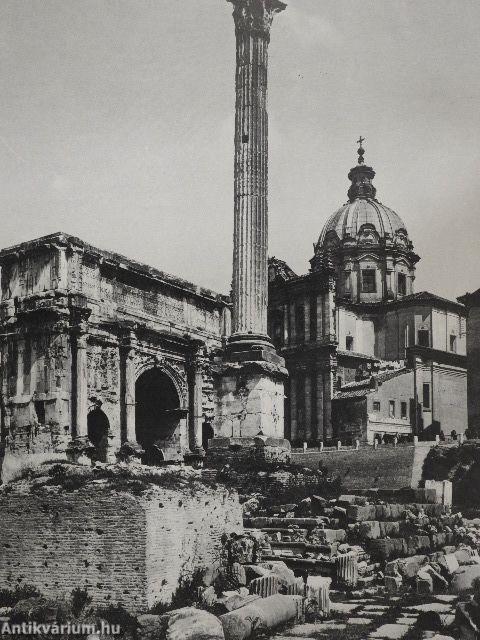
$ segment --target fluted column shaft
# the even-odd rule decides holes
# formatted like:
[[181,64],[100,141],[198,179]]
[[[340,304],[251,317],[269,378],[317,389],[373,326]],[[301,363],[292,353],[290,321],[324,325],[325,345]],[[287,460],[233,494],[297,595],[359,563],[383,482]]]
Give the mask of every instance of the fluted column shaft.
[[284,9],[285,5],[278,0],[230,0],[235,8],[233,13],[236,29],[236,104],[234,182],[234,245],[233,268],[233,334],[242,335],[248,334],[267,335],[267,306],[268,286],[267,257],[268,247],[268,125],[267,100],[268,47],[270,38],[270,28],[274,14]]
[[268,39],[260,34],[237,30],[236,114],[235,135],[235,172],[234,244],[233,285],[233,332],[243,334],[251,333],[267,335],[267,303],[268,197],[268,118],[266,106],[268,50]]

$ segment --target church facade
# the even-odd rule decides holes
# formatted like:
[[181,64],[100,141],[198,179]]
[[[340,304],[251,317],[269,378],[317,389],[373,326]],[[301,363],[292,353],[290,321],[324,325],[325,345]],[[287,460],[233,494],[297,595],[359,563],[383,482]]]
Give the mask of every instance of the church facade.
[[309,273],[298,276],[283,261],[273,258],[269,264],[269,330],[277,348],[285,359],[290,378],[286,402],[286,435],[294,442],[351,442],[357,439],[371,441],[376,437],[404,437],[462,433],[466,427],[466,314],[463,305],[426,292],[415,293],[414,286],[416,265],[419,260],[402,219],[377,199],[373,179],[376,172],[364,163],[364,150],[360,145],[358,163],[349,173],[348,201],[328,218],[316,244]]

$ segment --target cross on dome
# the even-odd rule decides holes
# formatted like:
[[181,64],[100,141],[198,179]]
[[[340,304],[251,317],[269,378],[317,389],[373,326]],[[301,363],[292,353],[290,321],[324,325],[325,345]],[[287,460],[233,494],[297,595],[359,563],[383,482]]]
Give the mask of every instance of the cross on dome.
[[359,145],[358,152],[359,157],[358,160],[358,165],[362,165],[364,162],[364,155],[365,151],[362,146],[363,142],[365,141],[365,137],[360,136],[358,140],[356,141]]

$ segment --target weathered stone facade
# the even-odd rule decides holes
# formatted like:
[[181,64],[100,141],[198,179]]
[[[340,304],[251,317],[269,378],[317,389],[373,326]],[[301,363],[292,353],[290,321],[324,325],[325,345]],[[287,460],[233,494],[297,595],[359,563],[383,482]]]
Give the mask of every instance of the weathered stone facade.
[[229,329],[230,309],[228,299],[115,254],[100,250],[66,234],[60,233],[0,251],[2,275],[1,329],[2,379],[2,440],[12,454],[64,452],[72,439],[88,439],[96,446],[95,457],[112,461],[123,442],[137,442],[145,449],[147,458],[180,459],[185,452],[199,449],[210,431],[215,407],[211,363]]

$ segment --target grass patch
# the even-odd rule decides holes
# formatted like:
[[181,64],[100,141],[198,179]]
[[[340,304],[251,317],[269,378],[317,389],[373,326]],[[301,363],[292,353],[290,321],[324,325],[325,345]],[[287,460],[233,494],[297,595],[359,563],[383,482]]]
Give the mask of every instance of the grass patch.
[[12,607],[20,601],[26,599],[36,597],[40,597],[40,593],[37,588],[32,585],[25,584],[16,586],[13,590],[9,589],[0,589],[0,607]]
[[55,487],[61,491],[70,492],[82,489],[94,482],[103,481],[107,487],[120,492],[124,492],[137,496],[141,496],[155,485],[161,488],[186,492],[192,495],[206,487],[216,488],[217,484],[197,473],[193,473],[184,469],[172,468],[165,469],[156,467],[113,465],[106,465],[91,467],[65,461],[39,465],[34,469],[30,469],[9,486],[13,486],[20,481],[29,482],[31,491],[35,492],[48,487]]

